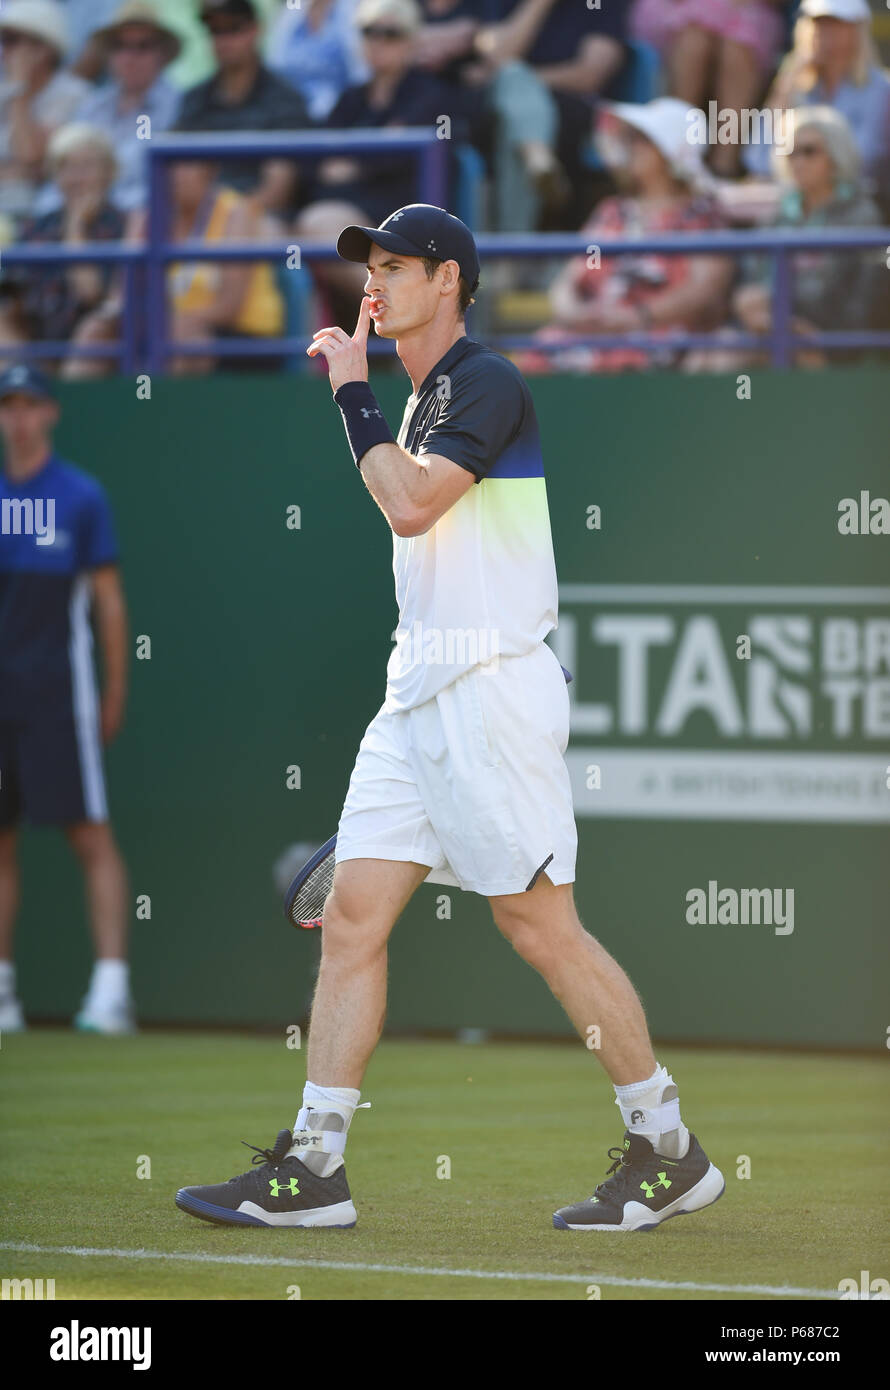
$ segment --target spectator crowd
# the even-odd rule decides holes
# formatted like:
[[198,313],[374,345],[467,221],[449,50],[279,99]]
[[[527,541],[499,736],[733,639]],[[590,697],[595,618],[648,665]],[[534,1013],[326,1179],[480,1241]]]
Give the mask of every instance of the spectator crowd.
[[[147,148],[160,133],[359,132],[428,126],[444,140],[448,204],[480,232],[577,231],[590,241],[736,228],[863,229],[890,223],[890,77],[880,61],[868,0],[526,0],[56,0],[5,0],[0,11],[0,247],[143,241],[147,233]],[[740,335],[767,335],[772,327],[771,267],[767,256],[633,254],[484,264],[486,332],[526,330],[530,345],[516,354],[525,371],[604,372],[666,366],[703,371],[764,360]],[[334,144],[320,157],[182,159],[171,166],[169,241],[331,243],[345,223],[375,224],[419,195],[414,163],[402,154],[356,154]],[[363,280],[361,268],[342,262],[311,261],[298,300],[282,264],[183,260],[167,270],[172,372],[280,369],[280,356],[219,349],[228,339],[257,344],[325,321],[352,327]],[[123,272],[109,263],[5,263],[0,278],[0,365],[13,363],[25,344],[45,343],[47,369],[69,379],[113,372],[125,307]],[[796,333],[890,328],[883,251],[841,252],[814,246],[794,255],[793,317]],[[718,112],[722,127],[750,134],[696,143],[694,116]],[[713,350],[672,347],[676,334],[715,333]],[[823,365],[827,354],[800,342],[798,364]],[[652,350],[621,339],[641,332],[665,341]],[[609,347],[588,340],[613,334]]]

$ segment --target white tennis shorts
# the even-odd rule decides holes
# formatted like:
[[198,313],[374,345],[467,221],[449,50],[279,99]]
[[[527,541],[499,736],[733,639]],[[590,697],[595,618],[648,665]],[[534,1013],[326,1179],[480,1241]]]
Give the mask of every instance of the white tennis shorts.
[[564,757],[569,735],[569,698],[561,666],[549,645],[542,643],[527,655],[499,657],[487,668],[473,667],[424,704],[401,712],[378,711],[362,739],[339,823],[335,862],[364,857],[430,864],[427,882],[455,886],[487,896],[528,891],[543,871],[554,884],[574,882],[577,842],[570,780]]

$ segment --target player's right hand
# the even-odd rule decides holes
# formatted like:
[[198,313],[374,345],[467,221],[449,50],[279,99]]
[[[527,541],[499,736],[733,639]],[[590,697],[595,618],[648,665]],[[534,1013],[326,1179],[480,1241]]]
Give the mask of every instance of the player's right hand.
[[336,391],[342,385],[350,381],[368,381],[367,340],[370,322],[370,298],[363,294],[355,332],[351,337],[342,329],[336,326],[318,330],[313,336],[313,341],[306,350],[310,357],[322,353],[327,360],[332,390]]

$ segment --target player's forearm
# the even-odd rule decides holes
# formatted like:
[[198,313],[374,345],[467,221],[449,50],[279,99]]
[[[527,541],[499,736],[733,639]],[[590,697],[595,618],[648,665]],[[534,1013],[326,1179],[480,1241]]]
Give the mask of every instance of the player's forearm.
[[426,465],[395,443],[377,443],[365,453],[360,462],[360,471],[369,491],[396,534],[404,534],[415,527],[429,497],[429,477]]
[[483,57],[497,56],[500,61],[507,61],[522,58],[532,46],[553,5],[554,0],[523,0],[507,20],[489,25],[480,30],[476,39],[476,48]]
[[580,49],[572,59],[553,64],[540,66],[535,69],[536,75],[551,91],[572,93],[586,97],[601,90],[618,71],[624,62],[624,46],[618,41],[608,36],[591,36],[582,43]]
[[122,597],[107,595],[96,602],[96,623],[98,628],[103,662],[103,695],[105,699],[113,700],[123,705],[126,695],[128,667],[127,653],[128,629],[126,606]]

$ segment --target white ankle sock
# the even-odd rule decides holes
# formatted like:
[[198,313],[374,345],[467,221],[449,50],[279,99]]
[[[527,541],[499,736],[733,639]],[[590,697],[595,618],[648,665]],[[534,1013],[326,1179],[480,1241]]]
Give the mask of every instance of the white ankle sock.
[[659,1064],[652,1076],[641,1082],[615,1087],[616,1101],[627,1129],[632,1134],[637,1134],[649,1139],[656,1151],[669,1158],[678,1159],[684,1157],[689,1148],[689,1131],[681,1121],[677,1088],[667,1070]]
[[[321,1087],[307,1081],[303,1094],[303,1104],[294,1123],[295,1141],[287,1156],[297,1156],[314,1174],[327,1178],[343,1164],[342,1150],[354,1112],[359,1107],[360,1091],[353,1088]],[[307,1131],[325,1131],[338,1137],[332,1141],[338,1145],[342,1134],[342,1147],[337,1151],[307,1151],[307,1147],[297,1141],[296,1136]]]
[[88,997],[92,1003],[106,1003],[115,1002],[128,996],[129,990],[129,964],[123,959],[100,959],[95,962],[89,984]]
[[16,982],[15,967],[12,961],[0,960],[0,997],[15,996]]

